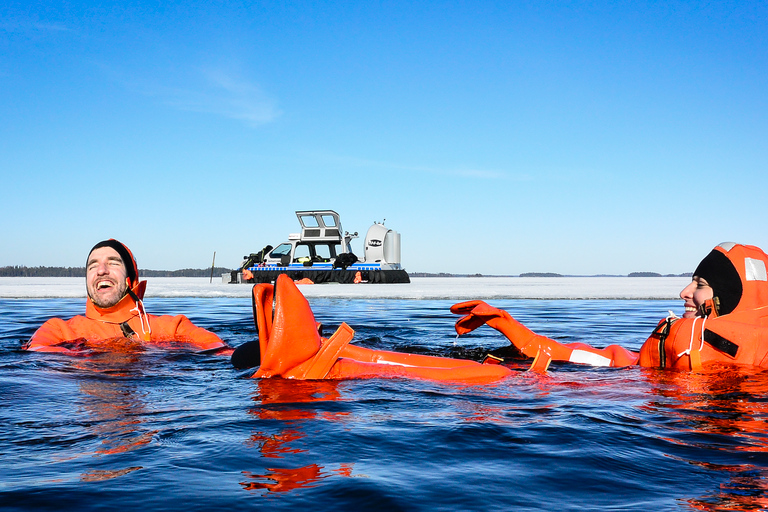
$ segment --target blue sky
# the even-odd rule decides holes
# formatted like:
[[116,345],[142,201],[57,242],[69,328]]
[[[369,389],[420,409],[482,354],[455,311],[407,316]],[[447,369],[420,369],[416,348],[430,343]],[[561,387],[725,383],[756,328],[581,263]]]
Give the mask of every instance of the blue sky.
[[[768,248],[768,8],[763,2],[105,2],[10,2],[0,5],[0,168],[2,177],[0,265],[81,266],[91,245],[114,236],[132,248],[142,269],[206,268],[216,250],[216,264],[235,267],[244,255],[278,243],[297,230],[296,210],[329,208],[340,212],[344,229],[364,233],[373,221],[382,221],[402,234],[402,260],[408,271],[501,274],[536,272],[575,274],[690,271],[715,244],[730,240]],[[352,246],[361,254],[361,239]]]

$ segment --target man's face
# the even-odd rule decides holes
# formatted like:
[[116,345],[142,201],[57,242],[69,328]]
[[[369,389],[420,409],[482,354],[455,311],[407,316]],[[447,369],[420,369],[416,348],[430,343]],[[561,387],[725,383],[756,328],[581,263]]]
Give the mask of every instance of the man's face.
[[697,316],[701,316],[700,307],[705,301],[713,298],[714,294],[713,290],[704,278],[694,276],[691,283],[680,292],[680,296],[685,302],[684,306],[685,310],[683,318],[693,318]]
[[114,306],[127,293],[127,273],[125,265],[117,252],[110,247],[101,247],[91,252],[89,256],[86,268],[86,283],[88,295],[95,304],[102,308],[108,308]]

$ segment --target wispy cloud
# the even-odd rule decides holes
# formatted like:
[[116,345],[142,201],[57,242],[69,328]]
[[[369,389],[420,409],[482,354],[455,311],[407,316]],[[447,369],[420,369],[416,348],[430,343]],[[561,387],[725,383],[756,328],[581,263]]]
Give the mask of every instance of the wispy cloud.
[[198,88],[185,87],[151,86],[141,88],[144,93],[159,97],[165,104],[181,110],[212,114],[242,121],[252,126],[263,125],[276,119],[281,113],[275,101],[254,84],[220,70],[201,70],[197,76]]
[[524,174],[511,174],[503,171],[466,167],[448,168],[424,166],[401,164],[389,162],[358,158],[354,157],[323,155],[321,158],[334,161],[335,163],[357,168],[379,169],[391,171],[414,172],[429,174],[470,178],[476,179],[495,180],[528,181],[532,179],[530,175]]
[[7,19],[0,22],[0,30],[11,33],[36,33],[53,32],[70,32],[72,29],[61,23],[37,21],[17,19]]
[[[469,168],[467,169],[459,169],[449,170],[448,172],[454,175],[464,177],[486,179],[492,180],[499,179],[510,179],[510,175],[506,173],[499,171]],[[517,179],[520,179],[524,177],[518,176]]]
[[68,32],[72,30],[72,29],[62,24],[58,23],[50,23],[38,22],[32,24],[32,28],[39,31],[56,32]]
[[398,166],[401,170],[412,171],[450,176],[485,179],[490,180],[497,180],[520,179],[520,177],[513,177],[504,172],[495,170],[489,170],[474,168],[437,168],[418,166]]

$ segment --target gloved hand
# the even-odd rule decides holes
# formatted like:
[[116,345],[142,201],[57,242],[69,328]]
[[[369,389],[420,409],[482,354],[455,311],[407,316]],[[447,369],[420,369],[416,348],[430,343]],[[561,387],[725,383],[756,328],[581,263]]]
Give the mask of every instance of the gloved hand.
[[530,346],[530,342],[538,336],[532,331],[513,318],[510,314],[505,311],[489,305],[480,299],[454,304],[450,309],[452,313],[465,315],[456,322],[455,328],[458,335],[466,334],[487,323],[491,327],[503,333],[520,352],[529,357],[535,357],[538,349],[538,345],[534,348]]

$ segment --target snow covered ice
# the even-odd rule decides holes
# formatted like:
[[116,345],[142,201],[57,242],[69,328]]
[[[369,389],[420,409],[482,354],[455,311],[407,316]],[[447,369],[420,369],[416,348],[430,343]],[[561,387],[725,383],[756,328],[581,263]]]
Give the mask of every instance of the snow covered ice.
[[[677,299],[681,290],[691,281],[689,277],[413,277],[410,284],[348,284],[328,283],[313,285],[299,285],[300,289],[307,298],[440,299],[461,301],[477,299]],[[148,277],[146,297],[238,297],[251,298],[252,284],[226,284],[217,276],[211,282],[209,278],[159,277]],[[64,277],[1,277],[0,282],[0,298],[85,298],[85,279]]]

